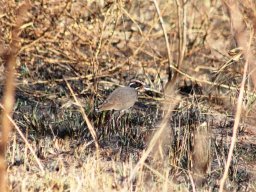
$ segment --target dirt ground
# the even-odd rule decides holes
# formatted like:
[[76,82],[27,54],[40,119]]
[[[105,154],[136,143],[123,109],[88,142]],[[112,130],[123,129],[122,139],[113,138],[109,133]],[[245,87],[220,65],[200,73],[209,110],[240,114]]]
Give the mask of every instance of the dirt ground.
[[[78,0],[74,1],[46,0],[48,1],[31,1],[32,7],[21,33],[21,48],[18,55],[16,71],[16,89],[13,119],[18,126],[12,130],[6,156],[9,187],[11,191],[193,191],[195,185],[197,191],[218,191],[225,166],[231,141],[239,92],[241,84],[245,62],[244,58],[237,46],[225,5],[221,0],[190,0],[180,9],[184,11],[186,17],[181,17],[178,4],[181,0],[157,0],[170,46],[170,60],[168,54],[163,29],[153,1]],[[256,157],[255,96],[252,92],[252,85],[248,77],[236,143],[224,191],[256,191]],[[167,164],[164,170],[159,171],[150,155],[134,179],[128,180],[136,164],[140,160],[148,146],[150,139],[167,113],[164,107],[178,98],[168,119],[168,132],[172,137],[168,150]],[[113,111],[97,112],[97,108],[116,87],[128,85],[134,79],[142,81],[150,90],[139,92],[139,101],[123,115]],[[20,2],[3,1],[0,9],[1,37],[2,45],[8,47],[11,40],[10,34],[15,18],[15,10]],[[185,26],[184,57],[179,67],[179,75],[169,100],[164,97],[164,89],[169,77],[169,65],[176,66],[180,61],[182,43],[179,22]],[[74,100],[74,95],[82,106],[96,133],[100,148],[97,154],[94,140],[80,108]],[[248,27],[250,23],[249,12],[256,8],[256,3],[248,0],[240,8]],[[198,162],[206,157],[207,161],[202,169],[203,181],[199,185],[193,175]],[[4,57],[0,64],[0,91],[2,96],[6,77]],[[195,129],[206,131],[198,142]],[[207,153],[195,147],[200,140]],[[255,38],[250,49],[255,53]],[[28,146],[34,148],[36,159]],[[17,129],[21,130],[25,138],[24,140]]]

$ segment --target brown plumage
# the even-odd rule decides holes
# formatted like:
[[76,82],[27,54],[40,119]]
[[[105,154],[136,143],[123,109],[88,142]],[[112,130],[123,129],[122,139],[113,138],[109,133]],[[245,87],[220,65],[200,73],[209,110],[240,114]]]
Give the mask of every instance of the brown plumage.
[[129,87],[121,87],[116,89],[107,97],[107,98],[103,103],[103,104],[99,106],[99,112],[109,110],[124,110],[128,109],[133,106],[138,99],[137,91],[133,88]]

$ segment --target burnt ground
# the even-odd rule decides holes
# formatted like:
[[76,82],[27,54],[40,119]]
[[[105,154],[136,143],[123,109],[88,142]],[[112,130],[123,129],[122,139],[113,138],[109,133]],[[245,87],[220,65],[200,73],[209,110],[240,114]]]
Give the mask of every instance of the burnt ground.
[[[36,162],[16,130],[12,131],[7,157],[10,188],[15,191],[42,191],[46,190],[59,191],[73,191],[78,182],[74,178],[93,167],[95,147],[90,133],[79,108],[75,103],[65,80],[70,84],[75,94],[85,111],[97,134],[101,148],[102,170],[94,173],[99,185],[99,191],[112,189],[118,191],[122,189],[122,180],[129,174],[113,169],[123,163],[137,162],[148,143],[148,139],[163,117],[164,112],[161,106],[163,99],[163,90],[168,78],[168,58],[162,30],[153,4],[145,1],[122,1],[90,2],[49,1],[45,2],[33,2],[28,24],[21,33],[22,43],[17,69],[16,82],[16,100],[13,118],[33,148],[47,171],[47,177],[40,172]],[[185,55],[180,69],[183,73],[175,86],[175,94],[180,95],[181,99],[174,109],[172,114],[169,118],[170,128],[174,135],[172,148],[175,159],[170,160],[170,177],[178,187],[172,190],[191,190],[191,181],[188,175],[192,147],[190,134],[194,128],[204,124],[211,132],[211,167],[206,177],[204,188],[208,191],[217,191],[224,168],[231,140],[236,103],[243,72],[244,61],[242,57],[237,59],[227,53],[236,48],[225,9],[220,1],[194,1],[187,4],[187,39]],[[256,134],[255,127],[254,96],[248,91],[244,99],[244,107],[238,133],[236,146],[226,188],[227,191],[255,191],[255,182]],[[113,89],[121,85],[127,85],[133,78],[145,82],[153,91],[139,93],[139,102],[120,118],[118,113],[111,111],[98,113],[96,109]],[[159,1],[170,42],[173,65],[177,63],[179,52],[178,46],[179,40],[176,4],[171,1]],[[3,40],[8,46],[8,33],[11,27],[12,13],[13,5],[9,3],[2,7],[6,14],[2,18],[1,25],[5,26]],[[1,59],[1,94],[3,94],[4,76],[5,70]],[[95,186],[82,183],[80,190],[89,192]],[[104,178],[115,174],[114,181],[110,181],[110,188]],[[134,190],[146,190],[146,187],[137,185]],[[86,180],[93,176],[80,176]],[[248,82],[247,90],[251,89]]]

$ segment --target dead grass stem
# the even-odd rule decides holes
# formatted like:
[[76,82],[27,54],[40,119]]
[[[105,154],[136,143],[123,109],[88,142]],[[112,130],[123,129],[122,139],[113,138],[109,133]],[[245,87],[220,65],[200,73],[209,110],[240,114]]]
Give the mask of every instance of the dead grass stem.
[[[21,138],[22,138],[26,145],[28,147],[36,161],[39,167],[42,172],[43,173],[44,173],[44,169],[42,164],[38,157],[37,156],[35,151],[26,138],[19,127],[17,125],[13,119],[12,120],[11,116],[7,115],[7,117],[16,130],[19,134]],[[0,106],[4,111],[5,109],[3,106],[3,105],[0,104]]]
[[100,153],[99,152],[100,147],[98,141],[96,132],[89,119],[85,112],[83,107],[80,103],[75,95],[74,91],[73,90],[67,80],[65,80],[66,83],[77,105],[78,106],[79,106],[80,111],[87,125],[93,139],[95,144],[96,150],[96,154]]
[[254,61],[251,61],[249,55],[251,55],[251,46],[254,33],[252,30],[248,38],[248,33],[249,33],[246,28],[241,12],[239,10],[238,6],[238,2],[234,2],[233,0],[226,0],[224,2],[229,10],[230,17],[232,26],[234,31],[234,36],[237,41],[239,46],[243,48],[243,52],[245,57],[245,61],[243,75],[238,98],[236,107],[236,111],[234,124],[233,129],[232,138],[226,163],[223,175],[220,182],[220,186],[219,191],[222,192],[224,191],[225,182],[228,176],[228,173],[230,166],[234,150],[237,138],[237,136],[238,128],[242,111],[242,109],[244,94],[245,86],[247,78],[247,73],[249,64]]
[[[172,63],[171,50],[169,45],[169,41],[166,29],[165,30],[165,25],[163,20],[162,15],[160,11],[159,6],[156,0],[153,0],[159,19],[161,25],[165,40],[165,44],[167,49],[168,58],[169,66],[170,68],[168,69],[171,69]],[[172,73],[173,72],[169,71],[169,81],[172,79]],[[166,86],[169,90],[169,85],[171,88],[171,82],[169,82],[168,81]],[[179,68],[178,66],[177,68]]]

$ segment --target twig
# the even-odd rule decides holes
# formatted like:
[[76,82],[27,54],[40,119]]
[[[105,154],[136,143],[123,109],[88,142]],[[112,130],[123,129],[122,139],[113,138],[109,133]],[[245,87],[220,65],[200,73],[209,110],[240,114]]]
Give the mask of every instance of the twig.
[[[25,143],[28,147],[35,159],[39,167],[43,173],[45,173],[42,163],[41,163],[36,154],[36,153],[33,148],[27,140],[26,138],[20,129],[12,118],[12,117],[8,115],[7,117],[17,131]],[[5,109],[1,103],[0,106],[4,111]]]
[[188,173],[189,177],[189,178],[191,182],[193,192],[196,192],[195,184],[192,176],[190,172]]
[[70,85],[66,79],[64,79],[72,95],[74,100],[75,100],[77,106],[78,105],[80,109],[80,110],[84,120],[85,120],[85,121],[92,136],[95,143],[96,151],[98,155],[99,148],[99,144],[98,143],[96,131],[95,131],[93,126],[92,125],[85,112],[82,106],[75,95],[73,90]]
[[[169,65],[169,69],[171,69],[172,63],[171,52],[169,44],[169,42],[166,30],[165,28],[163,19],[161,14],[160,11],[158,4],[156,0],[153,0],[154,4],[155,7],[159,18],[162,29],[164,34],[165,42],[167,50]],[[169,77],[169,81],[172,78],[172,75],[170,70]],[[167,87],[169,87],[169,82],[167,83]]]
[[27,17],[27,13],[31,6],[30,1],[26,0],[15,9],[15,18],[14,26],[11,32],[11,41],[9,47],[9,51],[5,51],[6,67],[6,79],[3,97],[3,105],[5,109],[2,111],[1,120],[1,127],[0,150],[0,191],[4,192],[8,190],[7,184],[6,173],[5,156],[9,138],[10,133],[12,129],[12,125],[8,117],[12,115],[14,102],[15,102],[15,70],[17,58],[21,45],[20,40],[19,34],[20,36],[21,27],[25,21]]
[[131,170],[130,176],[128,182],[129,183],[133,180],[137,173],[139,169],[143,167],[145,161],[157,143],[159,139],[162,135],[163,131],[167,129],[165,128],[168,128],[169,123],[168,121],[174,107],[179,100],[178,96],[174,102],[169,104],[168,109],[166,109],[166,111],[165,115],[162,120],[158,129],[151,140],[148,147],[132,171]]
[[[244,68],[244,71],[240,89],[239,94],[238,101],[236,109],[235,122],[234,122],[232,138],[229,150],[227,161],[226,163],[224,172],[220,182],[220,185],[219,192],[223,192],[224,188],[225,182],[228,176],[228,172],[230,167],[231,162],[236,141],[237,133],[240,120],[241,113],[242,111],[243,97],[245,88],[245,84],[247,79],[247,72],[249,64],[249,57],[245,56],[246,60]],[[245,55],[247,55],[250,48],[253,36],[253,34],[251,34],[248,47],[245,51]]]
[[180,0],[176,0],[178,16],[178,21],[179,39],[179,57],[177,66],[178,70],[184,59],[185,52],[186,48],[186,39],[187,41],[186,35],[187,31],[186,24],[186,7],[184,2],[180,3]]

